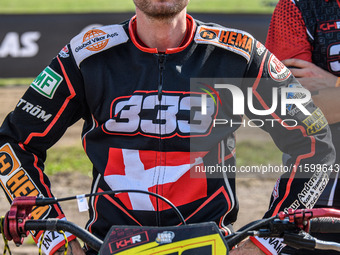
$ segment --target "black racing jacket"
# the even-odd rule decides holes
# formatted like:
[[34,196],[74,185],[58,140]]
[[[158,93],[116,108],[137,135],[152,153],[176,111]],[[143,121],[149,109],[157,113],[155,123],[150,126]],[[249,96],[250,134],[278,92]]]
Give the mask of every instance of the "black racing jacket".
[[[271,135],[276,145],[283,151],[293,156],[287,164],[291,171],[296,165],[296,171],[286,172],[276,185],[266,217],[288,208],[312,207],[329,179],[326,174],[302,174],[305,165],[315,164],[329,166],[334,162],[334,152],[328,126],[320,110],[310,101],[303,103],[302,107],[291,104],[281,106],[282,99],[301,99],[301,93],[283,93],[284,88],[298,88],[299,85],[288,69],[248,33],[194,20],[188,15],[187,20],[189,29],[181,47],[161,53],[142,44],[134,31],[135,18],[121,24],[93,29],[72,39],[32,83],[17,105],[16,109],[7,116],[0,130],[0,150],[1,154],[0,183],[10,201],[17,196],[34,195],[53,196],[48,178],[43,172],[46,152],[64,133],[66,129],[80,119],[84,120],[82,139],[84,150],[93,164],[93,179],[92,192],[125,189],[136,189],[153,192],[163,196],[174,203],[189,223],[215,221],[221,229],[237,220],[238,204],[235,192],[235,131],[241,126],[247,125],[243,113]],[[121,193],[116,195],[97,196],[90,199],[90,219],[86,227],[93,233],[103,239],[111,225],[178,225],[180,221],[169,205],[151,196],[132,193]],[[42,209],[34,208],[33,218],[64,217],[60,206],[48,206]],[[249,90],[251,94],[252,104],[257,111],[268,111],[267,115],[256,114],[247,107]],[[305,108],[311,115],[303,113],[301,108]],[[226,89],[222,84],[234,86]]]

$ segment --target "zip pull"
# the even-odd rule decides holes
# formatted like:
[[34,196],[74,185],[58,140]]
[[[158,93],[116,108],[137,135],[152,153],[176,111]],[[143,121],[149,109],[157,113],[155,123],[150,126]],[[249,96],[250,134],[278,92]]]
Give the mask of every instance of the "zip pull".
[[165,69],[166,55],[164,54],[158,54],[158,58],[159,74],[158,94],[158,100],[161,101],[162,97],[162,93],[164,81],[164,75],[163,73]]

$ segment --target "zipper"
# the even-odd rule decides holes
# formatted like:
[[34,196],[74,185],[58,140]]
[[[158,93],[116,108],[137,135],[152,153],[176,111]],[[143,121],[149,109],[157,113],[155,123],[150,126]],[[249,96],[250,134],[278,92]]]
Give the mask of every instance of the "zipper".
[[158,61],[159,75],[158,92],[158,99],[161,103],[162,96],[162,93],[164,81],[164,72],[165,68],[166,56],[165,54],[158,54]]
[[[158,98],[160,110],[162,107],[161,103],[162,99],[162,94],[164,82],[164,75],[166,59],[166,55],[164,54],[157,54],[158,58],[158,67],[159,71],[158,86]],[[159,156],[158,160],[159,164],[159,170],[157,182],[157,186],[156,193],[159,194],[159,190],[158,185],[160,183],[161,173],[161,166],[163,154],[162,151],[162,139],[161,126],[161,122],[159,122]],[[156,212],[157,210],[156,217],[157,225],[161,227],[161,220],[160,211],[159,200],[160,199],[156,198],[156,205],[157,207]],[[159,116],[159,119],[162,119],[162,116]],[[161,110],[160,113],[161,115]]]

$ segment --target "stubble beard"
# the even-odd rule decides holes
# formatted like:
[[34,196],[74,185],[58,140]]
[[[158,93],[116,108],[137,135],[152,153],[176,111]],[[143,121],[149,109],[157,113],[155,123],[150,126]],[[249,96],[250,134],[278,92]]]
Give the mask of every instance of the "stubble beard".
[[[133,0],[137,8],[139,9],[150,18],[152,19],[165,21],[166,20],[170,20],[173,18],[182,11],[187,5],[189,0],[184,0],[176,1],[175,3],[171,4],[158,5],[154,4],[149,0]],[[165,3],[167,1],[160,1]]]

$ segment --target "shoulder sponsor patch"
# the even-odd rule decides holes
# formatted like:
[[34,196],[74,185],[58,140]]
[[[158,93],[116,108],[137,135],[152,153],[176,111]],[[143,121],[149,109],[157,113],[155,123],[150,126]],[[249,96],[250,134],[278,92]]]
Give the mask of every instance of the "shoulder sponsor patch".
[[251,53],[253,48],[254,38],[249,34],[243,31],[234,29],[230,29],[214,27],[204,26],[199,26],[196,33],[195,38],[195,43],[206,44],[210,44],[226,49],[242,56],[247,59],[247,62],[249,62]]
[[80,34],[75,37],[71,40],[71,49],[74,55],[78,67],[82,61],[90,56],[102,51],[110,48],[117,45],[127,42],[129,38],[128,37],[125,31],[121,25],[109,25],[111,26],[106,26],[99,28],[92,29],[86,32]]
[[39,93],[44,96],[50,99],[52,99],[56,90],[63,80],[63,77],[59,75],[59,74],[49,67],[46,67],[36,78],[32,83],[31,86],[34,89]]

